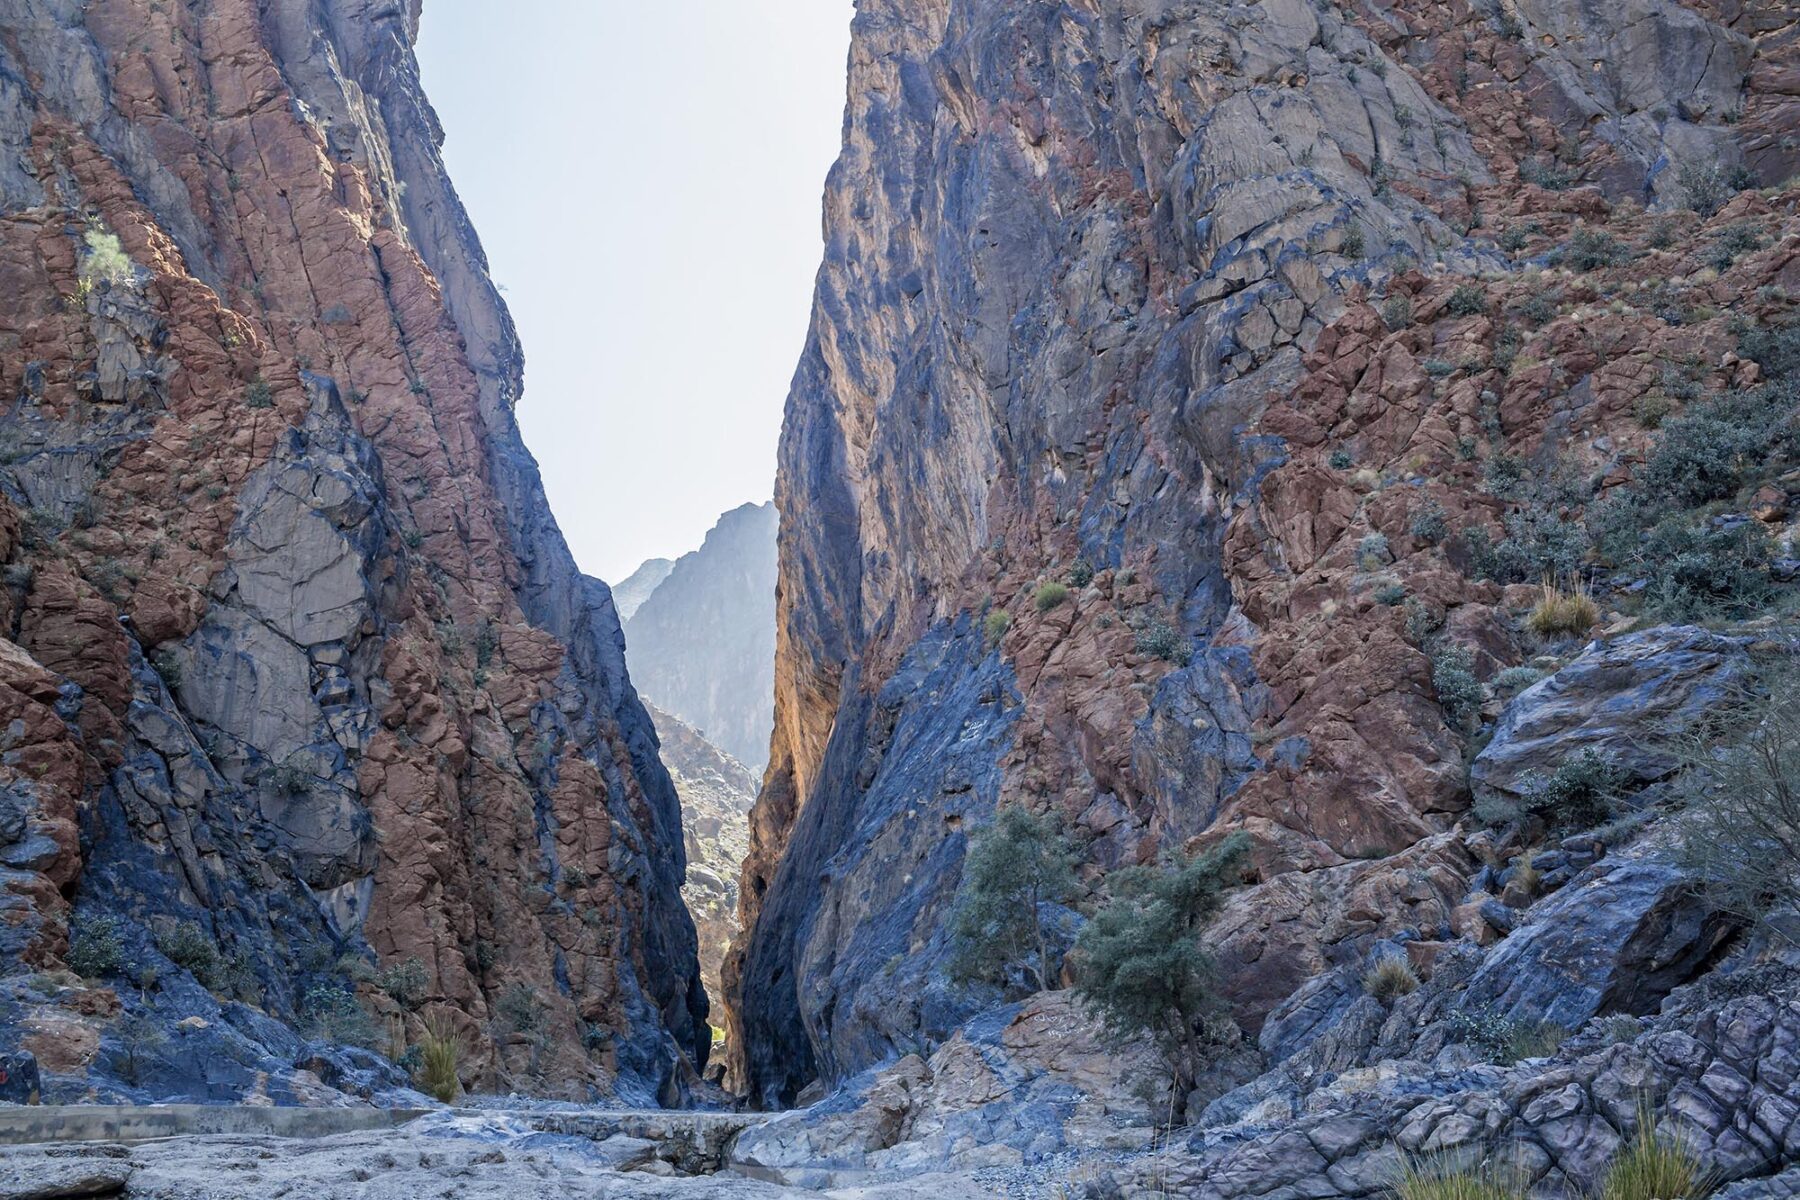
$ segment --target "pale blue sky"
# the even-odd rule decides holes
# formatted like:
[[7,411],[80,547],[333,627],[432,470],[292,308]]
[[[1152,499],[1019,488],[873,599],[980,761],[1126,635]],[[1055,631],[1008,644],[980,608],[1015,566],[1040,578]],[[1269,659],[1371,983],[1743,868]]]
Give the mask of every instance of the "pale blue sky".
[[850,0],[427,0],[418,49],[426,90],[446,129],[445,158],[519,328],[526,356],[525,392],[519,412],[525,439],[541,464],[553,508],[582,569],[616,583],[648,556],[675,556],[697,547],[718,513],[772,495],[776,443],[787,387],[803,344],[820,250],[820,197],[841,132]]

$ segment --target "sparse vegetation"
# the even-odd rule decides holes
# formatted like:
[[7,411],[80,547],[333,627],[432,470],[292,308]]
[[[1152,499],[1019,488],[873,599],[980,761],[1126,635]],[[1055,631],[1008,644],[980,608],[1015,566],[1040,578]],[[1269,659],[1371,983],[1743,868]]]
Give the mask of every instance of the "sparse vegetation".
[[425,1031],[418,1044],[419,1058],[416,1080],[422,1090],[442,1103],[449,1104],[455,1100],[460,1091],[459,1068],[464,1052],[463,1038],[453,1021],[441,1014],[434,1014],[425,1020]]
[[1528,783],[1522,801],[1524,811],[1541,819],[1553,829],[1574,830],[1590,828],[1609,820],[1614,814],[1623,788],[1629,777],[1613,758],[1589,746],[1565,761],[1550,776],[1533,778]]
[[1390,1004],[1395,1000],[1416,990],[1419,985],[1419,980],[1408,959],[1395,955],[1384,955],[1363,975],[1362,984],[1365,992],[1384,1004]]
[[136,267],[123,249],[119,237],[98,227],[91,227],[82,234],[86,250],[78,267],[78,280],[85,290],[101,282],[114,286],[130,283],[136,278]]
[[1328,465],[1335,470],[1348,470],[1354,466],[1354,458],[1347,450],[1340,448],[1332,451],[1328,459]]
[[1598,1200],[1661,1200],[1704,1197],[1712,1191],[1716,1182],[1700,1157],[1689,1144],[1682,1140],[1661,1135],[1657,1132],[1654,1114],[1647,1104],[1640,1107],[1635,1134],[1620,1148],[1610,1165],[1598,1195]]
[[374,1049],[380,1042],[375,1025],[352,992],[339,985],[320,983],[309,987],[304,994],[300,1006],[301,1025],[307,1036],[317,1040]]
[[274,401],[271,387],[260,377],[256,377],[247,387],[245,393],[245,405],[252,409],[267,409],[273,407]]
[[1186,639],[1172,626],[1161,619],[1150,621],[1138,634],[1135,643],[1137,651],[1185,667],[1191,659],[1192,649]]
[[1086,560],[1078,560],[1071,569],[1068,578],[1069,586],[1079,589],[1087,587],[1094,580],[1095,570]]
[[1446,1024],[1452,1040],[1469,1046],[1485,1059],[1503,1065],[1510,1065],[1526,1059],[1552,1056],[1570,1034],[1567,1029],[1552,1022],[1517,1020],[1490,1011],[1458,1009],[1452,1011]]
[[1496,691],[1509,696],[1520,692],[1545,678],[1545,672],[1528,666],[1515,666],[1503,670],[1494,677],[1492,683]]
[[993,609],[986,614],[982,626],[985,639],[991,645],[997,645],[1010,627],[1012,617],[1005,609]]
[[423,1003],[430,985],[429,973],[423,963],[417,957],[412,957],[383,969],[375,975],[374,984],[403,1008],[414,1011]]
[[992,823],[971,835],[949,927],[953,952],[949,965],[950,976],[960,981],[1004,984],[1013,968],[1024,970],[1037,991],[1056,986],[1053,956],[1040,905],[1066,902],[1075,890],[1074,855],[1052,814],[1036,815],[1015,804],[999,808]]
[[1581,583],[1577,582],[1569,593],[1548,582],[1544,582],[1540,600],[1526,619],[1526,626],[1541,636],[1578,636],[1585,633],[1598,622],[1600,614],[1598,606]]
[[1396,331],[1409,327],[1413,322],[1413,306],[1410,296],[1403,294],[1396,294],[1387,298],[1381,305],[1380,312],[1382,319],[1389,330]]
[[1080,933],[1076,946],[1079,969],[1076,987],[1084,1002],[1100,1014],[1110,1029],[1121,1036],[1148,1033],[1165,1052],[1176,1077],[1177,1093],[1184,1093],[1213,1049],[1235,1032],[1215,992],[1213,963],[1198,937],[1236,880],[1249,847],[1248,836],[1237,832],[1208,852],[1158,867],[1129,867],[1110,876],[1111,894]]
[[1453,317],[1463,317],[1484,314],[1487,310],[1487,302],[1485,293],[1479,286],[1471,283],[1463,283],[1455,287],[1446,303],[1446,313]]
[[1686,768],[1682,778],[1682,820],[1679,825],[1683,857],[1727,909],[1753,921],[1780,907],[1800,905],[1800,669],[1785,663],[1754,683],[1742,685],[1714,704],[1709,728],[1672,747]]
[[1392,1187],[1393,1200],[1527,1200],[1528,1188],[1518,1173],[1488,1162],[1472,1166],[1461,1166],[1447,1157],[1422,1160],[1403,1156],[1397,1177]]
[[108,914],[99,914],[77,919],[72,930],[70,950],[66,958],[68,967],[83,978],[98,979],[119,973],[123,965],[122,925],[119,919]]
[[1434,544],[1442,542],[1448,533],[1447,514],[1442,505],[1435,500],[1427,500],[1414,512],[1410,526],[1411,535],[1423,542]]
[[217,945],[213,939],[196,921],[181,921],[168,932],[156,939],[159,950],[176,965],[190,972],[198,983],[210,990],[218,990],[224,982],[223,962]]
[[536,1034],[541,1031],[546,1013],[534,988],[522,982],[515,982],[503,990],[495,1003],[495,1010],[505,1027],[516,1033]]
[[1057,582],[1048,582],[1038,588],[1034,598],[1034,605],[1039,613],[1046,613],[1066,602],[1070,595],[1070,589],[1064,584]]
[[1681,167],[1677,174],[1677,185],[1686,207],[1704,217],[1710,217],[1720,210],[1740,191],[1755,185],[1754,175],[1741,167],[1725,168],[1715,164],[1690,164]]
[[1359,259],[1363,257],[1366,251],[1366,243],[1364,231],[1360,224],[1352,222],[1344,232],[1340,245],[1341,252],[1347,257],[1354,259]]
[[1432,683],[1447,723],[1459,730],[1468,730],[1478,717],[1483,696],[1482,687],[1473,670],[1474,663],[1472,654],[1464,648],[1443,642],[1431,651]]

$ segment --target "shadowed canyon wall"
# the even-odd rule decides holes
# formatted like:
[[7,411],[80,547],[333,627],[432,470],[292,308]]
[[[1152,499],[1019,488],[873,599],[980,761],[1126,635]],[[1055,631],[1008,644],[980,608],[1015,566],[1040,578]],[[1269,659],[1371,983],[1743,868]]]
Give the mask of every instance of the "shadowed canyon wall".
[[[322,1059],[297,1075],[295,1037],[355,997],[378,1021],[377,1045],[397,1055],[433,1014],[460,1026],[470,1046],[465,1084],[676,1100],[708,1047],[692,923],[680,899],[684,857],[676,796],[625,668],[619,621],[606,585],[577,573],[515,425],[522,351],[437,151],[442,137],[412,56],[420,5],[340,0],[16,1],[0,13],[0,391],[2,395],[0,708],[6,715],[0,950],[10,967],[59,968],[88,928],[99,981],[50,1000],[9,992],[7,1029],[93,1027],[43,1066],[51,1093],[119,1089],[220,1098],[387,1077]],[[173,1031],[125,1073],[109,1021],[122,1014]]]
[[[1247,1030],[1305,979],[1385,935],[1447,926],[1476,864],[1448,828],[1468,804],[1465,737],[1441,711],[1430,658],[1380,584],[1402,586],[1436,627],[1472,650],[1480,678],[1522,659],[1501,585],[1470,577],[1413,523],[1432,505],[1452,524],[1498,529],[1507,506],[1479,487],[1479,454],[1578,467],[1616,487],[1647,442],[1629,407],[1670,354],[1730,345],[1723,324],[1677,330],[1647,302],[1605,312],[1574,285],[1514,364],[1492,364],[1500,308],[1540,291],[1557,241],[1672,196],[1682,167],[1718,168],[1776,185],[1800,168],[1795,14],[1783,4],[1462,2],[863,0],[854,23],[844,147],[825,191],[825,247],[810,334],[787,405],[776,496],[781,512],[775,731],[741,887],[743,932],[726,965],[734,1081],[771,1106],[900,1054],[927,1051],[997,996],[946,985],[944,921],[969,829],[1005,800],[1056,813],[1080,845],[1087,879],[1243,828],[1254,836],[1254,874],[1213,932],[1225,986]],[[1780,234],[1711,294],[1773,312],[1797,268]],[[1706,361],[1714,384],[1754,378],[1715,348]],[[1474,280],[1483,301],[1457,319],[1448,299],[1457,280]],[[1415,323],[1383,322],[1374,294],[1404,298]],[[1681,239],[1712,237],[1688,216]]]

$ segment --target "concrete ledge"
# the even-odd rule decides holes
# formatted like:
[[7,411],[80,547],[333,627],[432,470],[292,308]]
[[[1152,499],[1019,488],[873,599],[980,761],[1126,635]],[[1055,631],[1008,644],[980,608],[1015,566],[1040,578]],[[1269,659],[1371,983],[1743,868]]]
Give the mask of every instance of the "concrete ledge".
[[0,1107],[0,1146],[50,1142],[137,1141],[187,1135],[234,1134],[288,1138],[306,1138],[396,1128],[431,1110],[403,1109],[282,1107],[227,1105],[108,1106],[103,1105]]

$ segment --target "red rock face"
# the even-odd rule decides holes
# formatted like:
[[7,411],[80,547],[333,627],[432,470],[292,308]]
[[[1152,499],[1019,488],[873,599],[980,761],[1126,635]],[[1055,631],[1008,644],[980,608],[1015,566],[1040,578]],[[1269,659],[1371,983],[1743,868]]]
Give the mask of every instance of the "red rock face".
[[[292,1018],[318,980],[301,963],[369,949],[382,966],[420,962],[429,982],[406,1006],[364,982],[361,997],[404,1031],[435,1007],[467,1023],[477,1045],[465,1081],[561,1089],[678,1088],[706,1044],[691,925],[677,895],[683,862],[675,797],[625,673],[609,595],[573,569],[512,421],[520,364],[515,336],[436,154],[436,121],[419,91],[410,45],[417,18],[353,3],[184,5],[104,0],[63,29],[52,5],[16,4],[0,22],[8,89],[0,99],[0,390],[8,396],[5,541],[10,641],[0,648],[0,698],[16,733],[1,771],[29,794],[33,853],[6,875],[20,958],[50,966],[64,953],[69,908],[131,912],[149,930],[189,917],[265,979],[269,1011]],[[130,843],[145,847],[167,877],[122,865]]]
[[[745,932],[727,963],[737,1082],[767,1102],[943,1038],[974,1002],[942,991],[943,919],[960,871],[960,830],[1007,802],[1058,812],[1085,851],[1087,879],[1243,828],[1254,835],[1254,885],[1236,897],[1212,939],[1246,1028],[1338,953],[1401,931],[1447,930],[1477,862],[1452,830],[1468,804],[1468,737],[1445,713],[1430,648],[1460,646],[1481,682],[1539,650],[1519,619],[1539,595],[1476,570],[1472,545],[1527,507],[1490,486],[1488,462],[1519,463],[1534,480],[1593,479],[1554,519],[1580,526],[1632,479],[1654,434],[1642,411],[1759,378],[1736,353],[1730,318],[1772,324],[1792,314],[1796,192],[1725,189],[1726,208],[1704,218],[1684,208],[1693,171],[1778,186],[1799,171],[1792,6],[1626,5],[1604,13],[1527,0],[1504,13],[1429,0],[1382,7],[1264,3],[1243,23],[1206,1],[1089,7],[891,1],[858,9],[844,150],[827,191],[827,245],[811,337],[790,397],[777,491],[782,520],[776,734],[741,891]],[[1599,234],[1625,253],[1591,269],[1568,249]],[[1758,245],[1714,267],[1722,237],[1748,220]],[[1786,511],[1778,486],[1761,511]]]

